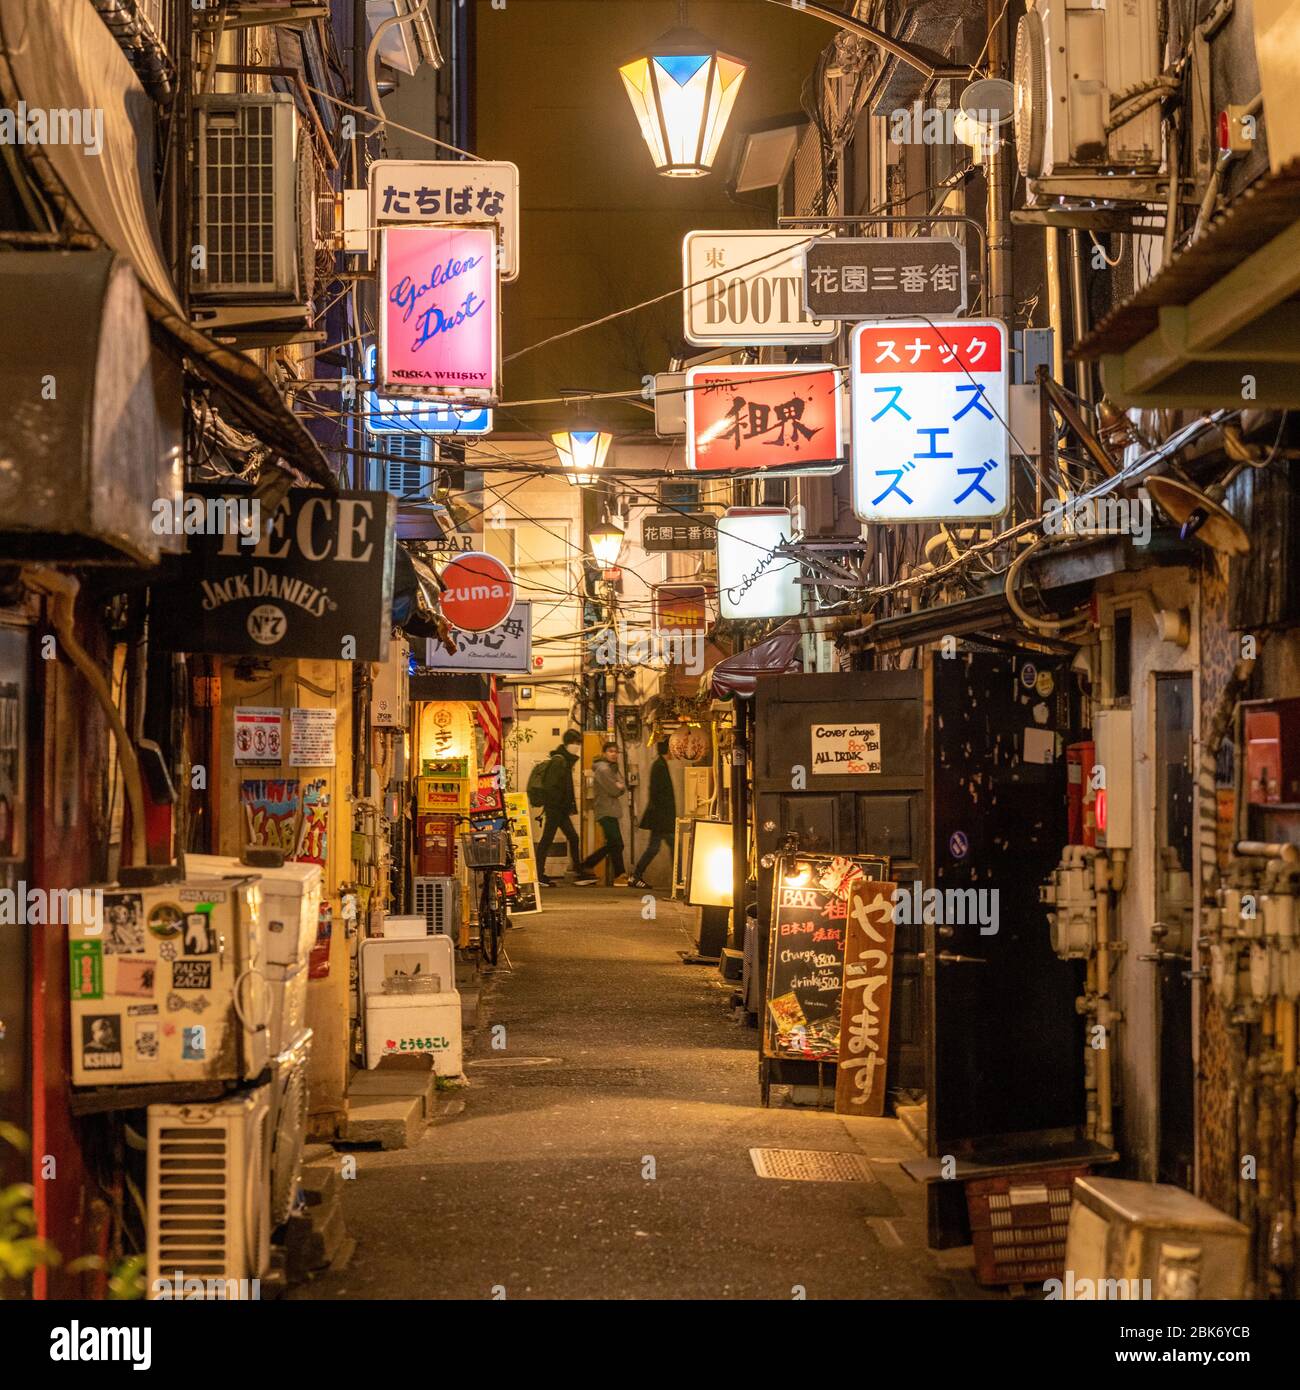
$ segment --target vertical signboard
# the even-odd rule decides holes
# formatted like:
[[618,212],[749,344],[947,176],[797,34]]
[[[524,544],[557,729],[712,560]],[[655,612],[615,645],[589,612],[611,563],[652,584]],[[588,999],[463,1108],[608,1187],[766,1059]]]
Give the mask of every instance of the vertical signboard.
[[770,344],[825,344],[836,339],[838,324],[814,319],[804,310],[804,251],[822,231],[729,230],[688,232],[683,245],[685,334],[687,341],[698,346]]
[[800,569],[797,559],[778,552],[795,537],[791,511],[783,508],[732,508],[719,520],[717,535],[720,616],[725,619],[796,616],[802,609],[802,590],[798,582]]
[[837,1113],[876,1116],[884,1115],[895,929],[893,883],[861,879],[850,882],[845,930],[842,995],[835,1107]]
[[863,322],[850,338],[853,456],[853,509],[863,521],[914,522],[986,520],[1002,516],[1009,506],[1010,438],[1008,428],[1007,336],[1004,324],[994,319],[929,322],[910,318]]
[[735,367],[693,367],[686,373],[687,465],[696,470],[790,468],[837,463],[844,451],[840,423],[841,369],[816,363]]
[[379,339],[376,388],[385,393],[488,404],[496,401],[499,359],[498,290],[495,226],[447,226],[388,227],[381,230]]

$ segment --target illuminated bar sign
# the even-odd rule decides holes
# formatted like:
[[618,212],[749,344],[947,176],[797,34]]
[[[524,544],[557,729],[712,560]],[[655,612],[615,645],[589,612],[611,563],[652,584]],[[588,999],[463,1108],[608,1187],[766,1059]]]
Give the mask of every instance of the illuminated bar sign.
[[653,589],[653,629],[659,632],[706,632],[709,626],[708,615],[708,601],[712,592],[708,586],[695,584],[660,584]]
[[499,359],[497,241],[495,226],[449,226],[387,227],[380,231],[380,310],[376,388],[382,393],[486,405],[496,403]]
[[720,616],[724,619],[745,619],[795,616],[801,612],[802,592],[799,582],[800,570],[798,559],[778,553],[796,537],[791,510],[779,508],[732,508],[719,520],[717,533]]
[[838,463],[844,450],[840,422],[840,370],[819,364],[730,367],[695,366],[686,373],[687,451],[688,466],[698,470],[791,468]]
[[[372,435],[408,434],[427,435],[482,435],[490,433],[493,427],[493,411],[487,408],[444,404],[384,396],[373,390],[365,390],[365,430]],[[372,344],[365,353],[365,374],[367,383],[374,382],[377,363],[377,348]]]
[[853,511],[867,522],[914,522],[985,520],[1002,516],[1009,506],[1010,441],[1008,427],[1007,331],[1004,324],[991,318],[929,322],[920,318],[865,321],[852,332],[850,343],[853,449]]

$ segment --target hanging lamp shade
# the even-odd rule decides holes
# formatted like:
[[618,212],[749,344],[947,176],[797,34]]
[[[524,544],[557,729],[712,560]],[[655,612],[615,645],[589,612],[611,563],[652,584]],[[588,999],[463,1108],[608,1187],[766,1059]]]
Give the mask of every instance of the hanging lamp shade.
[[614,437],[606,432],[595,430],[567,430],[551,434],[551,439],[572,484],[582,486],[595,484],[598,472],[602,468]]
[[589,531],[589,539],[593,555],[603,568],[609,569],[617,566],[625,536],[624,531],[609,521]]
[[710,173],[748,66],[740,59],[722,52],[708,38],[689,28],[676,28],[661,36],[644,55],[629,60],[618,69],[658,172],[669,177],[699,177]]

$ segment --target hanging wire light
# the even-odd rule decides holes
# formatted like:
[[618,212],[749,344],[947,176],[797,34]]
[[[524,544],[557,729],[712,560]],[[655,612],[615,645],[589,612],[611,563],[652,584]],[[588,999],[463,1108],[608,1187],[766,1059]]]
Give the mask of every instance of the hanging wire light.
[[665,33],[644,53],[623,64],[619,71],[658,172],[668,177],[699,177],[710,173],[748,66],[743,60],[723,52],[705,36],[685,26],[685,4],[682,0],[679,26]]
[[596,430],[571,430],[551,433],[551,440],[565,469],[570,483],[576,486],[589,486],[598,482],[598,473],[603,466],[613,440],[612,434]]
[[607,520],[600,525],[591,529],[589,539],[593,556],[604,569],[611,569],[617,566],[625,536],[625,532],[611,521]]

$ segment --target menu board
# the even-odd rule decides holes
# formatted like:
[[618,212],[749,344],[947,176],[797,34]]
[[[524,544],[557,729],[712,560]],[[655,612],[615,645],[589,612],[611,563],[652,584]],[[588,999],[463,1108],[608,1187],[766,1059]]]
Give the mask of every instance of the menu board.
[[895,933],[894,884],[858,879],[850,885],[846,923],[840,1051],[836,1081],[836,1113],[876,1116],[884,1115]]
[[883,879],[888,871],[887,860],[866,857],[783,855],[778,859],[774,880],[768,961],[767,1004],[764,1025],[764,1052],[765,1056],[836,1062],[839,1056],[848,885],[861,878]]

